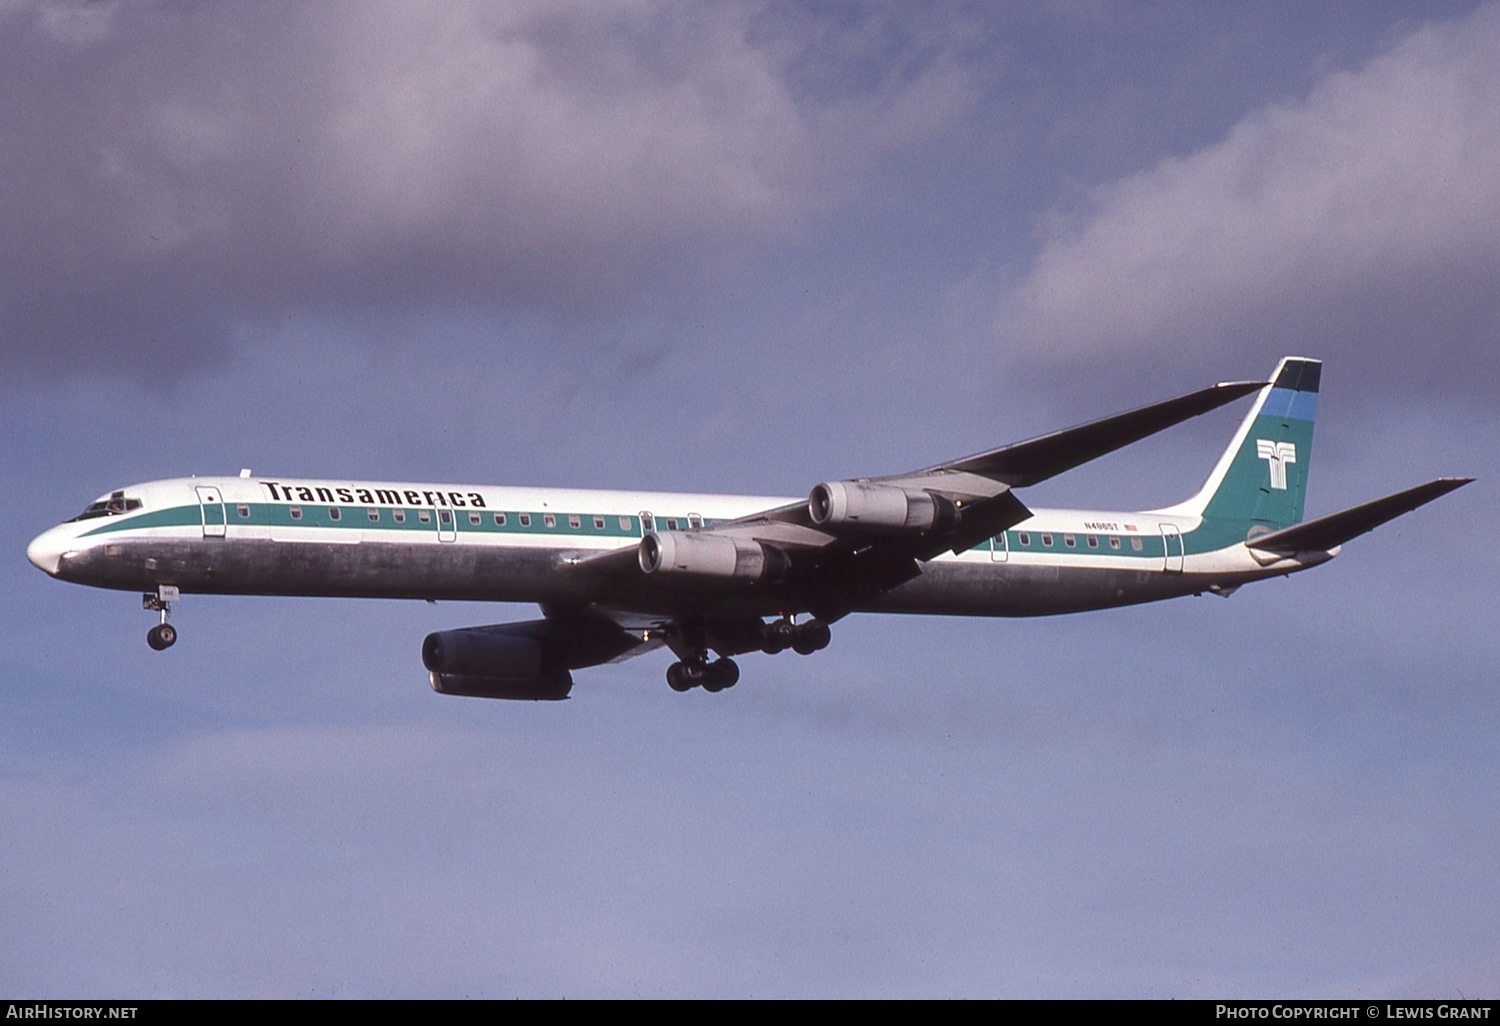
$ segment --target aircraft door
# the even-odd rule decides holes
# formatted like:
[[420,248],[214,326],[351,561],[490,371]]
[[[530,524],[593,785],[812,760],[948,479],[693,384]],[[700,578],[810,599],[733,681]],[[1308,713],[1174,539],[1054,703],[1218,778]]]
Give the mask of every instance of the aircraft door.
[[195,490],[199,501],[202,519],[203,537],[225,537],[227,520],[224,502],[219,488],[212,486],[198,486]]
[[992,538],[990,542],[991,552],[991,561],[996,562],[1008,562],[1008,532],[1001,532],[1000,534]]
[[451,508],[439,507],[436,511],[436,521],[440,542],[456,542],[457,525],[455,513]]
[[1159,524],[1164,544],[1164,560],[1163,571],[1170,573],[1182,573],[1184,569],[1184,552],[1182,536],[1177,526],[1169,524]]

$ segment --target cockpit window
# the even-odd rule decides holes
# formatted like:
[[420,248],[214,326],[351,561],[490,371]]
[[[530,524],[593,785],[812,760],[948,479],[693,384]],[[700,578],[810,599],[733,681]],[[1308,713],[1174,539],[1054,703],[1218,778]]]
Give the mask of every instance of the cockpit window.
[[74,522],[101,517],[119,515],[140,509],[143,503],[139,498],[126,497],[123,491],[115,491],[108,497],[91,503],[84,511],[69,522]]

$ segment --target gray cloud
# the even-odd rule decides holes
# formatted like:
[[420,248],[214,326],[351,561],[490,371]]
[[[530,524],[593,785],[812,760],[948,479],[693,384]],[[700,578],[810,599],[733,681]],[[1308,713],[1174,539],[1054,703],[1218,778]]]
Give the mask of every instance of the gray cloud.
[[488,309],[587,310],[641,284],[665,255],[796,232],[802,220],[839,204],[872,156],[922,140],[964,107],[964,74],[939,59],[903,69],[852,94],[820,95],[795,82],[801,54],[750,6],[690,7],[648,0],[601,9],[573,2],[511,4],[157,5],[36,0],[0,8],[0,38],[7,53],[0,90],[21,100],[0,113],[0,175],[8,194],[0,212],[0,246],[17,257],[0,276],[0,358],[14,367],[57,369],[91,361],[207,359],[237,318],[280,317],[289,311],[447,304]]
[[1222,368],[1224,352],[1251,350],[1260,361],[1289,350],[1338,358],[1342,374],[1379,380],[1389,387],[1428,386],[1500,397],[1500,63],[1500,10],[1492,6],[1451,24],[1423,27],[1359,70],[1330,74],[1301,102],[1265,108],[1244,119],[1221,142],[1102,188],[1081,224],[1053,231],[1026,277],[1001,305],[1000,334],[1030,357],[1069,364],[1107,354]]

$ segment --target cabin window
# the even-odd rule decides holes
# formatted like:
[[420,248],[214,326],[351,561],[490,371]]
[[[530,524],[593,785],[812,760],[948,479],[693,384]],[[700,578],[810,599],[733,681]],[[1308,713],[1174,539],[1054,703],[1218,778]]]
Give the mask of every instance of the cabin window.
[[641,515],[641,523],[643,532],[649,533],[655,531],[655,525],[654,516],[648,512],[643,512]]
[[469,512],[468,518],[471,525],[478,526],[481,524],[481,515],[476,512]]
[[418,520],[422,523],[426,524],[431,522],[431,514],[429,510],[421,509],[418,512]]
[[1138,537],[1132,537],[1131,542],[1133,550],[1138,552],[1142,551],[1143,547],[1142,539]]
[[507,520],[505,512],[494,512],[493,519],[496,526],[505,526]]
[[1019,544],[1025,546],[1030,546],[1030,537],[1028,532],[1018,532],[1018,538]]
[[531,517],[529,513],[522,512],[518,516],[519,524],[523,527],[529,527],[531,524]]
[[448,527],[454,524],[454,517],[452,512],[448,509],[441,509],[436,512],[438,512],[439,524],[444,527]]
[[1111,548],[1117,550],[1121,549],[1121,542],[1119,536],[1109,536],[1109,543]]
[[1071,534],[1066,534],[1064,537],[1064,545],[1070,548],[1076,547],[1076,537]]
[[242,518],[248,518],[250,515],[250,508],[248,504],[242,504],[237,504],[237,513]]
[[668,518],[666,521],[667,529],[670,531],[674,531],[678,529],[678,522],[676,518]]
[[292,520],[300,520],[302,517],[302,510],[300,506],[290,506],[289,513]]
[[378,522],[380,519],[380,510],[377,508],[367,508],[367,517],[370,522]]
[[703,520],[700,514],[690,513],[688,517],[689,526],[694,529],[703,527]]
[[1043,546],[1048,547],[1052,547],[1053,543],[1053,536],[1049,533],[1043,533],[1041,536]]
[[596,530],[605,530],[605,517],[601,515],[593,515],[593,525]]
[[570,514],[568,517],[568,524],[571,529],[579,529],[581,526],[581,517],[577,514]]
[[330,520],[335,521],[341,520],[341,509],[338,507],[329,507],[329,516]]
[[543,514],[543,521],[545,528],[556,528],[556,518],[554,514],[550,513]]
[[398,523],[404,523],[406,519],[406,513],[404,509],[395,509],[393,512],[393,520]]
[[1097,536],[1091,535],[1087,535],[1087,543],[1090,548],[1098,548],[1099,543]]

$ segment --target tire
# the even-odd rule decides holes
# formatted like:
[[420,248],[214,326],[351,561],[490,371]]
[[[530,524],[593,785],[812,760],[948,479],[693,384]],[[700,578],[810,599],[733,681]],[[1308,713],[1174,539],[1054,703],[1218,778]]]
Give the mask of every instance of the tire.
[[787,621],[783,620],[772,624],[766,630],[764,643],[762,649],[766,654],[775,655],[792,646],[797,636],[795,627]]
[[827,647],[831,640],[831,630],[827,625],[817,621],[810,621],[803,626],[803,633],[814,651],[819,651]]
[[159,624],[148,631],[147,638],[148,644],[153,650],[162,651],[174,645],[177,639],[177,631],[169,624]]
[[732,659],[722,658],[713,665],[714,674],[718,681],[720,690],[733,687],[739,679],[740,673],[738,666]]
[[685,692],[695,686],[694,682],[688,680],[683,672],[682,662],[673,662],[666,671],[666,678],[669,685],[674,691]]

